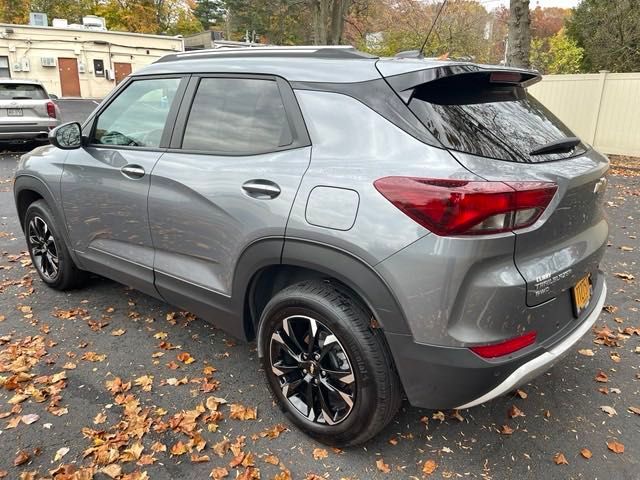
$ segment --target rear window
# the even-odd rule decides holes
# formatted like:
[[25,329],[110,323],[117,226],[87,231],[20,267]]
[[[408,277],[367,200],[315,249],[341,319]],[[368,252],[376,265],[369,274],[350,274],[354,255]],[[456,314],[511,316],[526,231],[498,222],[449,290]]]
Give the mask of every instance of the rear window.
[[547,144],[575,136],[564,124],[522,87],[510,84],[491,83],[489,73],[482,72],[443,78],[423,84],[415,89],[409,106],[429,131],[446,147],[457,151],[504,160],[536,163],[560,159],[585,152],[584,145],[579,144],[573,151],[530,155],[532,151]]
[[30,84],[8,83],[0,84],[0,100],[39,99],[46,99],[48,97],[44,89],[40,85]]

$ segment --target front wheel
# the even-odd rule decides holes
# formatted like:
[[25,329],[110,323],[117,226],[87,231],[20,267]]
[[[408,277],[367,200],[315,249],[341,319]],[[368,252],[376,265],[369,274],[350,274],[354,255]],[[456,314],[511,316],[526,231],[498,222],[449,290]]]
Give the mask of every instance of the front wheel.
[[59,290],[66,290],[78,286],[85,277],[85,273],[76,267],[54,222],[54,218],[47,204],[42,199],[30,204],[26,212],[24,220],[24,231],[29,252],[33,263],[40,277],[49,287]]
[[401,389],[385,339],[380,329],[371,327],[371,313],[347,290],[329,282],[309,281],[287,287],[272,298],[262,313],[258,340],[261,344],[262,360],[270,388],[281,408],[294,424],[311,436],[325,443],[337,446],[349,446],[367,441],[385,427],[398,410],[401,400]]

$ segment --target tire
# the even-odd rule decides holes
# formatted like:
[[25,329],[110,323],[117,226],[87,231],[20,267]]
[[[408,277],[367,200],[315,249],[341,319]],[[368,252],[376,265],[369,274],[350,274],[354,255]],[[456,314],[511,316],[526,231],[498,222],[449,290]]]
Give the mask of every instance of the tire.
[[[324,281],[306,281],[284,288],[272,298],[262,312],[258,336],[262,354],[262,362],[270,389],[281,409],[294,424],[313,438],[332,446],[345,447],[366,442],[382,430],[396,414],[402,401],[402,389],[382,330],[371,326],[372,315],[358,299],[343,287]],[[310,354],[309,343],[315,322],[314,342],[316,355]]]
[[30,205],[26,211],[23,223],[26,241],[32,262],[43,282],[48,286],[54,289],[63,291],[75,288],[86,279],[86,274],[77,268],[71,257],[57,226],[49,207],[44,200],[38,200]]

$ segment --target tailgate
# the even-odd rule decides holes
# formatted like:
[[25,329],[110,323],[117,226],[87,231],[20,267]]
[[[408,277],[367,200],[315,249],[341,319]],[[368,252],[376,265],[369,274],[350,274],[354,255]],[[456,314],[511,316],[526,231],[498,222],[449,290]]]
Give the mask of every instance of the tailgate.
[[607,159],[593,150],[588,150],[585,154],[562,160],[537,164],[527,164],[499,161],[456,152],[452,152],[463,165],[473,172],[489,180],[538,181],[553,181],[559,186],[555,197],[537,222],[529,228],[515,231],[516,235],[514,258],[517,267],[527,283],[527,305],[535,306],[569,291],[583,276],[591,274],[594,280],[607,243],[608,229],[603,210],[603,195],[606,184],[605,175],[609,165]]

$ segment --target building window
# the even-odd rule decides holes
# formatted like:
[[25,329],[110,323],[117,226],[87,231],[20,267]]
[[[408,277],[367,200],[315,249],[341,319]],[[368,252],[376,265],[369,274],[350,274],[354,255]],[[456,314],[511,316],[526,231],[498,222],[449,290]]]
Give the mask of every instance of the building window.
[[0,78],[11,78],[11,75],[9,65],[9,58],[6,56],[0,56]]
[[105,73],[104,68],[104,61],[100,59],[94,59],[93,62],[94,69],[94,73],[96,77],[104,77]]

